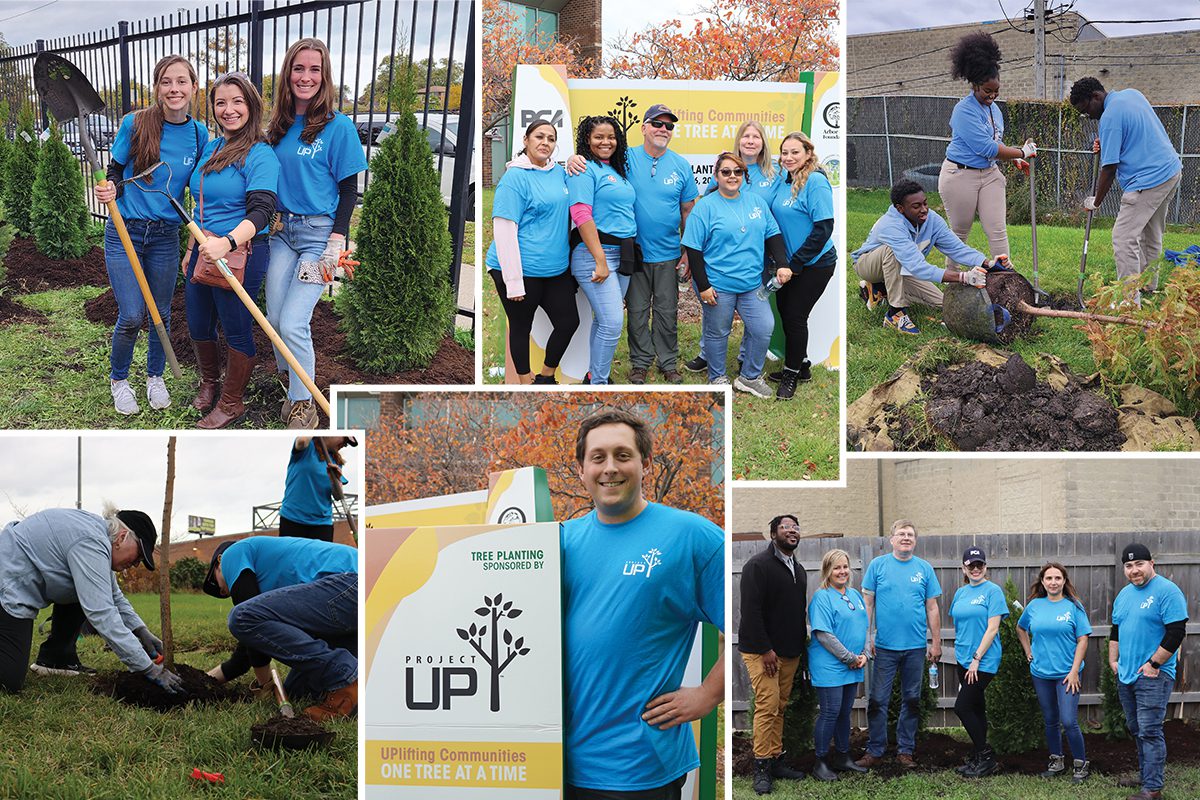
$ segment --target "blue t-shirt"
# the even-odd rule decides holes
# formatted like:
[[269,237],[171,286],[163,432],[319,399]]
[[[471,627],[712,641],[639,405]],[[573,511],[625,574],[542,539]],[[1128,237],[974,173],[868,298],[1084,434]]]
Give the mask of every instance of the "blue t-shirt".
[[679,689],[699,622],[708,622],[724,630],[724,536],[721,529],[701,516],[651,502],[635,519],[610,526],[599,521],[595,512],[562,524],[563,576],[566,782],[581,788],[632,791],[661,787],[699,766],[693,733],[688,724],[661,731],[640,718],[651,698]]
[[741,191],[737,198],[729,199],[717,192],[700,199],[689,216],[682,242],[684,246],[703,252],[705,269],[709,282],[718,292],[737,293],[755,291],[761,286],[766,239],[781,232],[765,200],[750,191]]
[[622,177],[608,164],[601,163],[588,159],[584,173],[567,177],[570,204],[583,203],[591,206],[593,219],[598,230],[622,238],[634,237],[637,232],[635,209],[635,191],[633,185],[626,179]]
[[[548,170],[513,168],[506,170],[495,190],[492,216],[514,221],[517,225],[517,236],[523,275],[542,278],[560,275],[567,270],[569,259],[569,206],[565,172],[561,166],[555,164]],[[489,269],[501,270],[494,240],[487,251],[486,264]]]
[[[786,177],[786,172],[773,162],[774,169],[772,177],[768,178],[755,161],[747,165],[747,177],[741,188],[742,192],[749,191],[770,202],[778,186]],[[717,175],[713,175],[705,191],[705,195],[718,191]]]
[[297,115],[293,124],[273,149],[279,161],[281,170],[278,189],[278,205],[280,209],[296,214],[334,216],[338,202],[338,183],[343,179],[363,171],[368,165],[354,124],[345,114],[335,113],[310,145],[299,139],[305,124],[305,115]]
[[341,544],[298,537],[252,536],[236,542],[224,551],[221,561],[221,573],[228,587],[232,587],[241,573],[248,568],[253,573],[262,593],[285,587],[307,584],[329,575],[358,572],[358,552],[356,548]]
[[[793,198],[791,182],[780,181],[771,200],[771,210],[782,232],[789,257],[803,246],[816,222],[834,219],[833,191],[828,179],[822,172],[814,171]],[[834,247],[832,235],[823,248],[808,264],[814,263]]]
[[679,259],[681,254],[680,235],[681,205],[695,199],[698,193],[690,164],[680,155],[669,150],[656,159],[647,154],[643,146],[639,145],[627,151],[628,178],[636,192],[635,209],[638,242],[642,249],[644,262],[661,262]]
[[[189,117],[186,121],[179,123],[163,122],[158,159],[171,167],[169,186],[167,169],[159,168],[152,173],[152,183],[138,182],[145,190],[131,183],[124,185],[121,197],[117,199],[118,210],[125,219],[134,219],[180,221],[167,199],[151,190],[163,190],[177,200],[181,200],[192,173],[209,137],[207,129],[199,122]],[[111,158],[125,166],[121,177],[129,178],[136,174],[131,150],[136,114],[128,114],[123,118],[111,149]]]
[[[1092,630],[1084,609],[1065,597],[1055,603],[1042,596],[1033,600],[1027,605],[1018,621],[1018,626],[1031,634],[1031,648],[1032,654],[1031,673],[1036,677],[1049,680],[1060,680],[1066,677],[1073,666],[1078,637],[1091,635]],[[1078,669],[1082,673],[1084,661]]]
[[[1112,623],[1119,626],[1118,678],[1122,683],[1131,684],[1139,677],[1138,670],[1153,656],[1165,633],[1166,624],[1188,619],[1186,598],[1176,584],[1164,577],[1157,575],[1140,588],[1129,583],[1118,594],[1113,604]],[[1174,680],[1176,672],[1177,653],[1173,653],[1160,670]]]
[[808,666],[813,685],[820,687],[834,687],[863,681],[863,669],[852,669],[835,658],[815,637],[816,630],[833,634],[850,653],[858,654],[864,651],[868,628],[868,619],[864,600],[861,594],[852,587],[848,587],[844,596],[833,587],[815,591],[808,608],[808,617],[814,635],[808,645]]
[[[256,143],[247,155],[243,165],[231,164],[216,173],[202,174],[203,167],[225,144],[225,138],[219,137],[208,144],[188,185],[192,195],[197,201],[196,221],[201,228],[220,236],[228,234],[246,218],[246,194],[252,191],[265,191],[276,192],[279,178],[279,162],[270,146],[263,142]],[[203,206],[199,204],[201,181],[203,181]]]
[[1099,121],[1098,130],[1101,147],[1101,161],[1104,166],[1117,165],[1117,174],[1122,190],[1126,192],[1147,189],[1157,186],[1181,172],[1181,161],[1160,120],[1144,96],[1137,89],[1127,89],[1107,93],[1103,112]]
[[[986,630],[990,618],[996,616],[1003,618],[1010,613],[1003,591],[995,583],[985,580],[977,586],[964,585],[955,592],[950,609],[950,615],[954,619],[956,635],[955,652],[958,663],[965,668],[969,666]],[[1000,664],[1002,649],[998,631],[991,644],[979,663],[978,671],[995,674]]]
[[[876,636],[875,646],[892,650],[924,649],[927,641],[927,624],[926,601],[942,594],[935,572],[928,562],[915,556],[903,562],[890,553],[872,559],[865,572],[862,585],[863,591],[874,593],[874,601]],[[932,634],[940,637],[940,631]]]
[[305,449],[299,451],[292,449],[285,478],[285,491],[279,515],[297,523],[320,526],[332,524],[332,490],[325,462],[321,460],[317,452],[315,441],[310,441]]
[[986,168],[995,164],[1004,131],[1004,115],[997,104],[983,105],[970,93],[955,104],[950,120],[952,137],[946,151],[946,159],[969,167]]

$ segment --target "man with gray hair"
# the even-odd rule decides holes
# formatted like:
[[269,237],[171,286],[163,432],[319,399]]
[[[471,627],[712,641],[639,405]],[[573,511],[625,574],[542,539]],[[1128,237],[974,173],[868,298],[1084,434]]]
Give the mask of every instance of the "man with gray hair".
[[[154,661],[162,652],[162,642],[152,634],[119,589],[115,574],[140,562],[151,570],[155,569],[153,550],[158,536],[153,522],[145,512],[107,507],[103,516],[75,509],[47,509],[6,525],[0,533],[0,690],[17,693],[23,686],[27,668],[42,675],[75,675],[95,672],[79,663],[75,642],[85,620],[109,645],[126,667],[171,693],[180,691],[182,680]],[[34,665],[28,665],[35,618],[40,610],[54,604],[50,635],[42,645]]]

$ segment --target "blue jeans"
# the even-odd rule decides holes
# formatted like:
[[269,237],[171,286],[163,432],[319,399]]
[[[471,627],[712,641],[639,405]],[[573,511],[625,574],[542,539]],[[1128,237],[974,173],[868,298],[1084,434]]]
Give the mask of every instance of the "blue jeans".
[[587,298],[592,311],[593,318],[589,336],[589,367],[591,384],[607,384],[610,380],[611,364],[622,330],[624,318],[623,300],[629,283],[629,277],[619,274],[617,270],[620,264],[620,247],[603,245],[610,277],[599,283],[592,282],[591,278],[596,263],[585,245],[578,245],[571,253],[570,270]]
[[902,702],[897,727],[897,752],[911,755],[914,751],[919,715],[920,701],[924,678],[926,649],[892,650],[876,647],[868,707],[868,722],[869,728],[868,753],[876,757],[882,757],[887,747],[887,733],[888,709],[894,677],[899,673]]
[[[112,380],[127,380],[137,337],[148,316],[145,301],[130,262],[111,218],[105,226],[104,247],[106,265],[110,282],[118,307],[118,318],[113,332],[110,359]],[[180,224],[176,221],[128,219],[125,224],[159,314],[168,333],[170,329],[170,309],[180,258]],[[147,371],[148,376],[162,376],[166,360],[161,343],[151,327],[148,346]]]
[[1043,715],[1047,747],[1051,755],[1063,756],[1062,735],[1065,730],[1073,759],[1086,760],[1085,743],[1078,721],[1079,694],[1068,692],[1061,679],[1043,679],[1032,675],[1033,683]]
[[1132,684],[1117,682],[1118,694],[1126,719],[1126,726],[1136,740],[1142,788],[1148,791],[1161,791],[1164,783],[1164,771],[1167,752],[1163,728],[1167,706],[1175,681],[1161,672],[1158,678],[1140,677]]
[[[300,261],[317,261],[326,247],[333,225],[333,218],[325,216],[302,216],[283,213],[283,230],[271,238],[269,267],[266,278],[266,295],[268,320],[310,378],[315,378],[315,355],[311,337],[311,319],[313,310],[325,288],[323,284],[306,283],[298,279]],[[288,398],[294,402],[311,399],[311,394],[280,354],[277,348],[275,352],[277,371],[289,370]]]
[[227,620],[230,633],[241,643],[254,650],[287,664],[291,669],[283,687],[289,696],[313,696],[345,687],[357,680],[358,659],[356,654],[358,597],[358,574],[340,573],[321,578],[313,582],[280,588],[260,594],[234,607]]
[[849,753],[850,741],[850,717],[853,703],[857,694],[858,684],[853,683],[835,687],[815,687],[819,705],[819,711],[814,727],[814,742],[816,757],[823,758],[828,754],[831,738],[836,752],[844,754]]
[[[216,341],[218,319],[229,347],[251,358],[256,354],[253,338],[253,320],[248,309],[231,289],[192,283],[191,279],[199,256],[194,250],[186,268],[185,298],[188,328],[191,339],[199,341]],[[270,255],[269,239],[255,240],[245,271],[243,286],[250,297],[256,299],[267,272]]]
[[708,363],[708,377],[710,382],[726,374],[727,347],[735,309],[743,321],[744,329],[741,355],[744,359],[741,374],[746,379],[760,378],[774,325],[773,313],[768,302],[760,299],[755,291],[734,294],[717,290],[716,306],[701,302],[702,320],[702,352]]

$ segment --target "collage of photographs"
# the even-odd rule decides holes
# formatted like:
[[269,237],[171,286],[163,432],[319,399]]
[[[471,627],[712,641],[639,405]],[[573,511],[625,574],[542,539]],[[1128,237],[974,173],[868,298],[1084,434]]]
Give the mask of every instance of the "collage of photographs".
[[1200,9],[1182,0],[1132,7],[1118,0],[895,2],[865,0],[0,0],[0,800],[752,800],[1200,800],[1200,611]]

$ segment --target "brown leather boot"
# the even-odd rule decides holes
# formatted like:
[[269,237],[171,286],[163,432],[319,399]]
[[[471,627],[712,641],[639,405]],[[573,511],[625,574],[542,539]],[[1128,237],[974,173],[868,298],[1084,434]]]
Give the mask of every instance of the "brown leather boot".
[[201,381],[195,398],[192,403],[193,407],[202,412],[207,412],[212,406],[217,396],[220,376],[219,353],[217,341],[205,341],[191,340],[201,376]]
[[243,394],[251,375],[255,361],[253,357],[248,356],[228,347],[226,374],[219,402],[208,414],[197,423],[197,428],[208,429],[216,429],[225,427],[235,422],[245,414],[245,407],[243,401]]
[[329,693],[321,704],[307,708],[303,713],[311,719],[318,722],[347,717],[356,712],[357,704],[357,680],[347,686]]

